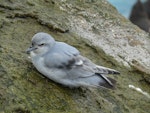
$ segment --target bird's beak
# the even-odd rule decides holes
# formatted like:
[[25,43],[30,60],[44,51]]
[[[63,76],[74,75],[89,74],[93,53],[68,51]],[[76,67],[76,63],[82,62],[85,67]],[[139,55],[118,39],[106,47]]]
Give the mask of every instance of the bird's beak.
[[30,52],[37,49],[36,47],[31,47],[33,46],[29,47],[26,51],[27,54],[30,54]]

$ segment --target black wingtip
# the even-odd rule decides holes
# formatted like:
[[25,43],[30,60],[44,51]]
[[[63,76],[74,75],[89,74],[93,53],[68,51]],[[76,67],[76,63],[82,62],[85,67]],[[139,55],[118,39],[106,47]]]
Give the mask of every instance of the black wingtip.
[[108,70],[108,74],[121,74],[119,73],[121,72],[117,71]]
[[116,71],[112,74],[120,74],[120,72]]
[[100,87],[105,87],[103,88],[111,89],[115,90],[116,89],[115,84],[116,86],[116,80],[115,80],[111,78],[107,77],[107,79],[110,79],[108,80],[112,83],[111,84],[107,82],[101,83],[99,83]]

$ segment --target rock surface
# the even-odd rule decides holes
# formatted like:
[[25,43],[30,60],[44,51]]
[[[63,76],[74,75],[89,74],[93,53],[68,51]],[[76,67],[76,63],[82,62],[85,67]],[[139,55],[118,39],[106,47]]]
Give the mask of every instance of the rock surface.
[[[150,101],[149,95],[150,93],[150,36],[141,30],[123,17],[105,0],[81,0],[77,1],[73,0],[18,0],[1,0],[0,5],[0,73],[0,113],[5,113],[9,112],[18,113],[30,113],[34,112],[43,113],[63,112],[68,113],[149,113]],[[121,72],[121,76],[115,76],[109,75],[117,80],[117,86],[116,90],[112,90],[88,88],[69,89],[53,82],[44,77],[39,73],[36,70],[28,60],[25,50],[29,46],[32,36],[36,33],[41,31],[48,33],[55,37],[56,40],[63,41],[76,47],[81,51],[82,55],[86,55],[90,59],[97,64],[113,68]],[[129,85],[133,85],[140,88],[147,93],[142,94],[133,89],[129,88]]]

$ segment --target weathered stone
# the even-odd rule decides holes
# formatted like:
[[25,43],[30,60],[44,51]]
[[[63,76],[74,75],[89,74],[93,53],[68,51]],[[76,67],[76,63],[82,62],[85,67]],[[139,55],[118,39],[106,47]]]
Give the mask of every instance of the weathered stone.
[[[120,15],[118,13],[107,1],[103,0],[35,0],[1,0],[0,7],[0,85],[0,112],[15,112],[30,113],[34,112],[45,113],[53,112],[82,113],[149,113],[150,99],[144,95],[128,87],[130,84],[140,88],[150,94],[150,89],[149,85],[150,81],[150,40],[149,35],[144,32]],[[39,73],[36,70],[30,62],[29,62],[25,51],[29,45],[31,39],[34,34],[41,31],[48,33],[55,37],[56,40],[63,41],[76,47],[81,51],[82,55],[86,55],[90,59],[97,64],[113,68],[121,72],[120,76],[109,75],[117,80],[117,89],[112,91],[104,89],[86,88],[70,89],[57,84],[52,81],[45,78]]]

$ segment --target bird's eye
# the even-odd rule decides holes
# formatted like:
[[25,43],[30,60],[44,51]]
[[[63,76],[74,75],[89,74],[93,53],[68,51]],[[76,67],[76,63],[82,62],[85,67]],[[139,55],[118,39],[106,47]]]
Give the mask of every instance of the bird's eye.
[[41,44],[38,45],[41,46],[46,45],[43,43]]

